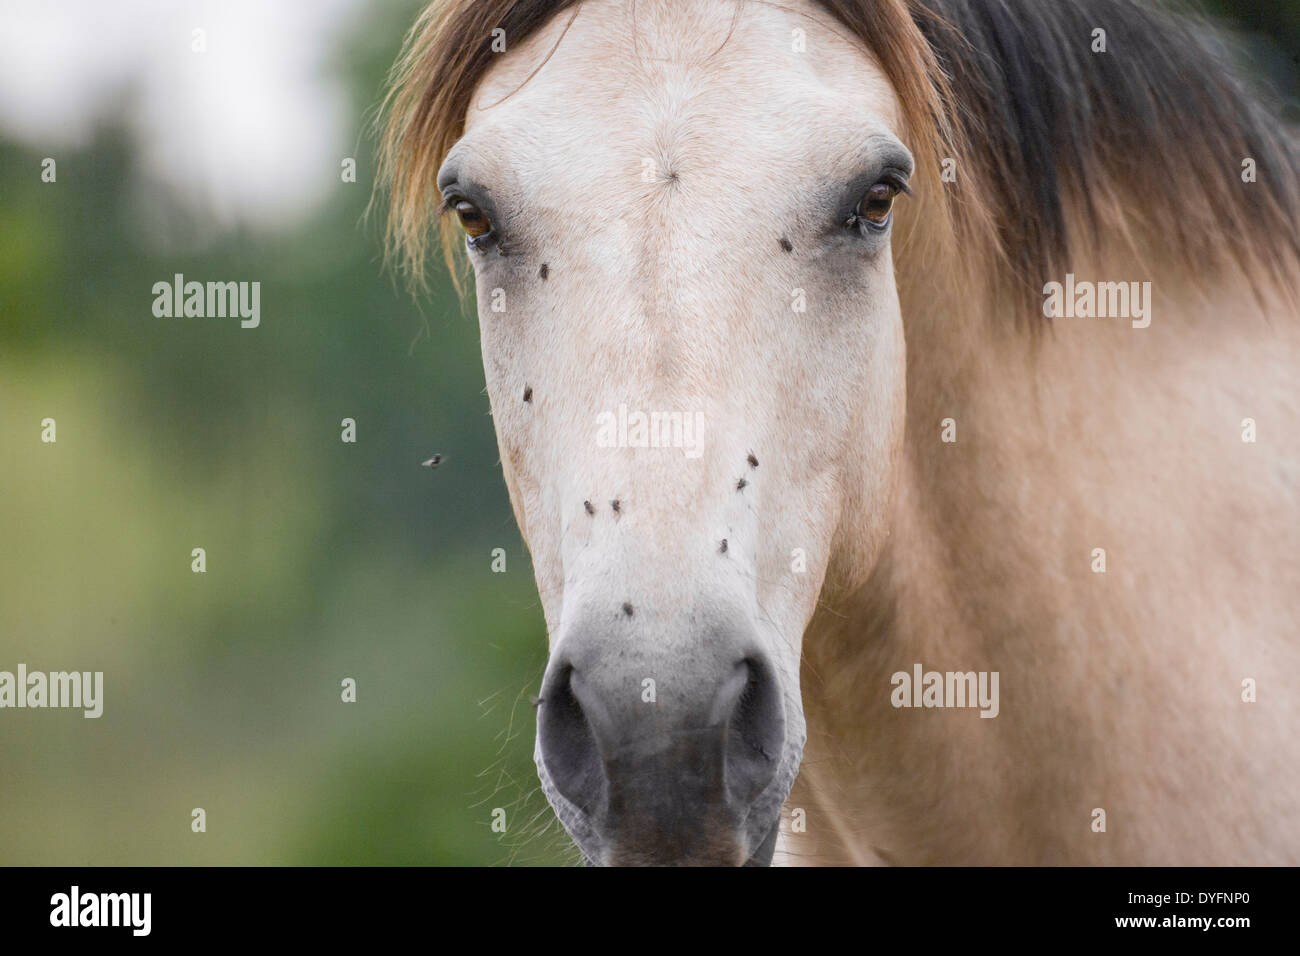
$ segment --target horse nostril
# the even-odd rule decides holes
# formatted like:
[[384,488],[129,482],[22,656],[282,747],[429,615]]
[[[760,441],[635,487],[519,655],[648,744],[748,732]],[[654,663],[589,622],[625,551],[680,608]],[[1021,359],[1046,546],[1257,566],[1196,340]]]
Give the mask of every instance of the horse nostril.
[[747,805],[757,797],[772,779],[780,763],[785,738],[784,711],[778,681],[764,657],[751,656],[737,664],[737,673],[722,686],[718,700],[719,709],[730,707],[725,758],[725,780],[729,799],[738,805]]
[[607,799],[605,777],[594,732],[587,714],[574,690],[574,680],[581,680],[572,666],[561,662],[546,678],[538,715],[538,731],[542,759],[555,787],[566,799],[588,813],[603,805]]
[[538,767],[546,794],[563,822],[590,858],[608,862],[741,861],[760,857],[763,839],[776,824],[779,805],[766,797],[787,757],[784,697],[773,666],[745,632],[714,630],[714,642],[679,663],[673,676],[660,681],[655,697],[643,697],[641,674],[668,674],[666,658],[660,653],[616,654],[606,628],[589,625],[565,632],[547,669],[537,715]]

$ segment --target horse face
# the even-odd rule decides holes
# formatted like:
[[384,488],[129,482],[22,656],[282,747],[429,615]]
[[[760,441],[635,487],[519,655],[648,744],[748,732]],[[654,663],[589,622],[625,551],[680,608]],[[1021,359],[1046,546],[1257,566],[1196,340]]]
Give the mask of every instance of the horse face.
[[912,167],[898,134],[894,93],[870,59],[813,9],[747,5],[733,24],[731,7],[587,2],[503,54],[476,91],[463,137],[447,156],[438,180],[447,205],[465,226],[476,279],[487,386],[512,505],[532,556],[552,646],[538,713],[537,764],[548,798],[588,859],[594,863],[737,864],[770,859],[782,807],[798,768],[805,735],[798,676],[802,637],[827,577],[865,574],[878,548],[902,432],[904,349],[890,247],[890,202]]

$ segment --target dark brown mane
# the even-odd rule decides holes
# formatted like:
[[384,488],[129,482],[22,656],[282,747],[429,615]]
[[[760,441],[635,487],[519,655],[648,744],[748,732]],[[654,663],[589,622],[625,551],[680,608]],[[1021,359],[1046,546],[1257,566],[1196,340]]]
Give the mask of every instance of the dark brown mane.
[[[1232,66],[1223,37],[1203,22],[1139,0],[815,0],[872,51],[898,93],[924,187],[942,196],[939,207],[966,259],[1001,260],[1010,288],[1027,302],[1041,296],[1042,285],[1069,270],[1072,256],[1094,247],[1100,237],[1161,243],[1173,259],[1204,279],[1226,267],[1294,290],[1300,253],[1300,168],[1293,137]],[[388,252],[417,287],[422,286],[438,200],[435,171],[459,135],[475,88],[493,61],[492,31],[500,27],[512,48],[576,0],[449,0],[432,4],[414,25],[393,72],[380,155],[379,185],[389,190]],[[939,168],[945,157],[956,160],[957,182],[940,183]],[[1093,30],[1105,30],[1107,53],[1092,52]],[[1242,162],[1255,160],[1257,182],[1242,182]],[[450,231],[442,242],[451,262]]]
[[[986,188],[998,196],[998,230],[1015,268],[1034,289],[1065,271],[1079,246],[1093,246],[1101,235],[1133,228],[1131,209],[1142,222],[1141,236],[1161,242],[1178,261],[1198,272],[1229,264],[1249,275],[1293,286],[1300,253],[1300,163],[1292,136],[1235,68],[1225,37],[1202,19],[1136,0],[1072,0],[1060,4],[1036,0],[920,0],[912,14],[949,78],[957,99],[948,107],[973,152]],[[1105,30],[1107,53],[1092,52],[1093,30]],[[1255,159],[1257,182],[1242,181],[1242,162]]]

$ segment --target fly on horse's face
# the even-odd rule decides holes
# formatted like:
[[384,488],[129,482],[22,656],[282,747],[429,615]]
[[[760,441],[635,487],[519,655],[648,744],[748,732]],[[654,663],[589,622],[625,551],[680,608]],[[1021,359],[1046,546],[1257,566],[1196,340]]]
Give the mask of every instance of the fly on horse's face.
[[486,379],[511,501],[533,558],[552,650],[541,692],[536,757],[545,792],[588,859],[595,863],[732,864],[770,860],[781,810],[799,766],[805,734],[799,683],[801,640],[831,565],[836,575],[865,575],[880,547],[904,426],[904,345],[890,249],[893,218],[905,216],[912,157],[903,145],[894,92],[868,54],[808,3],[734,6],[714,3],[632,4],[589,0],[503,53],[478,87],[462,137],[443,163],[437,185],[464,227],[476,278]]

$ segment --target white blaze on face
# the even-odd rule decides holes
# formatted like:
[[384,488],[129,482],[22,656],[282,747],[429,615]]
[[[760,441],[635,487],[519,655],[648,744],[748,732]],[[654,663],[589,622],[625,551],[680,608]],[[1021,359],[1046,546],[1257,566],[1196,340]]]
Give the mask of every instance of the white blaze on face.
[[[860,196],[887,169],[911,163],[898,137],[894,94],[871,59],[812,5],[746,4],[735,21],[727,4],[628,5],[595,0],[583,4],[560,43],[571,10],[501,57],[478,90],[463,137],[443,165],[461,187],[489,200],[505,256],[492,246],[469,254],[476,271],[487,384],[507,482],[534,564],[554,652],[581,621],[618,620],[619,608],[633,608],[638,650],[660,662],[688,661],[702,638],[694,621],[725,618],[752,635],[779,675],[790,722],[790,777],[802,738],[798,681],[799,646],[837,542],[851,542],[863,571],[878,548],[902,431],[903,343],[888,233],[845,226]],[[621,409],[700,417],[704,439],[693,458],[678,447],[607,447],[597,440],[597,417]],[[505,290],[506,312],[486,307],[495,289]],[[795,27],[806,31],[806,52],[790,49]],[[807,556],[806,570],[792,569],[795,548]]]

